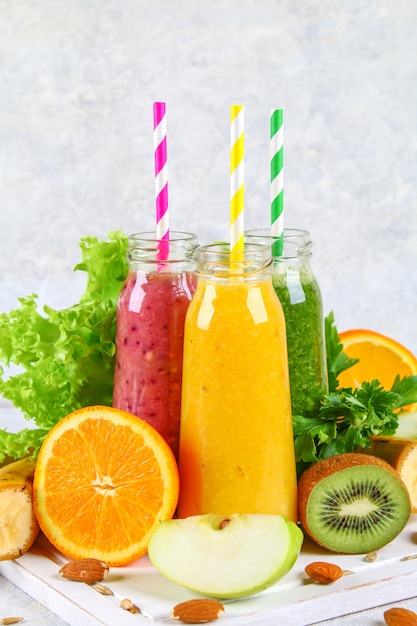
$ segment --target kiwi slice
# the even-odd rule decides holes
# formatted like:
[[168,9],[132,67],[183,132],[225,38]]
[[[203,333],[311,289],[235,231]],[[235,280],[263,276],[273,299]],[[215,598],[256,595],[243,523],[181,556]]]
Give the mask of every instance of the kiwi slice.
[[319,461],[308,468],[301,476],[298,485],[300,523],[308,535],[318,544],[334,552],[353,554],[365,553],[379,549],[393,540],[404,528],[409,518],[411,510],[409,494],[399,475],[388,463],[372,455],[355,453],[344,453]]

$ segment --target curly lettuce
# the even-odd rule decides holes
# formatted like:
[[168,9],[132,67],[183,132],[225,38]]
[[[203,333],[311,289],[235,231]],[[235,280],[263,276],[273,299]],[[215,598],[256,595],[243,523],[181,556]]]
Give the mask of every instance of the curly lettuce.
[[[82,261],[73,269],[87,272],[87,285],[79,302],[65,309],[58,310],[45,305],[39,313],[36,293],[19,299],[20,305],[16,310],[0,314],[0,394],[11,402],[33,426],[16,433],[9,433],[6,429],[0,430],[0,464],[7,456],[16,459],[30,454],[32,458],[36,458],[42,442],[49,431],[62,417],[81,407],[98,404],[111,405],[112,401],[116,313],[118,295],[127,274],[127,237],[120,231],[111,231],[106,242],[93,237],[82,238],[80,242]],[[10,375],[10,367],[19,372]]]

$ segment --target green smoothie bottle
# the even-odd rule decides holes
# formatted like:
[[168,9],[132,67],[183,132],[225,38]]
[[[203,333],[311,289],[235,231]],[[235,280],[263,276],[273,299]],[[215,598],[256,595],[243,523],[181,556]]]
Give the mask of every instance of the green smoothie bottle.
[[[293,415],[313,416],[319,407],[320,401],[327,392],[327,375],[323,307],[320,289],[311,267],[312,245],[309,232],[297,229],[284,229],[282,240],[282,248],[279,256],[274,256],[274,260],[272,280],[275,291],[281,303],[285,315],[292,410]],[[270,242],[271,246],[276,240],[267,229],[256,229],[245,232],[246,241],[262,243]]]

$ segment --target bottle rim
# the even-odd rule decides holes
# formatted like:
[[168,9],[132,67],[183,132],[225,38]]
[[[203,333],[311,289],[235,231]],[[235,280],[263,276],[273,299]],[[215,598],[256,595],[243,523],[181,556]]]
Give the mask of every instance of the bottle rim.
[[[144,231],[131,234],[128,237],[128,246],[127,253],[128,261],[135,264],[143,264],[147,270],[152,271],[151,268],[160,271],[163,265],[167,268],[186,265],[186,269],[192,270],[196,260],[195,255],[198,245],[198,239],[195,234],[183,231],[170,231],[170,235],[168,239],[164,240],[157,239],[154,231]],[[167,258],[161,257],[160,246],[161,243],[168,244],[168,253]]]
[[154,244],[154,248],[163,241],[167,241],[171,243],[186,242],[198,244],[198,238],[195,234],[185,231],[170,231],[169,236],[166,240],[157,239],[155,231],[140,231],[128,235],[128,246],[132,245],[133,247],[138,243],[148,244],[150,245]]
[[[283,252],[278,256],[274,256],[275,260],[280,258],[284,259],[307,258],[312,256],[312,246],[311,237],[309,231],[303,229],[289,228],[284,228],[282,238],[284,245]],[[280,236],[273,236],[270,229],[264,228],[246,230],[244,234],[245,238],[255,239],[266,243],[271,247],[274,242],[282,240]]]
[[253,278],[258,277],[264,273],[270,273],[270,269],[273,261],[271,253],[270,245],[266,243],[250,242],[245,242],[243,250],[230,250],[230,244],[226,242],[219,242],[200,246],[197,250],[197,261],[198,273],[207,277],[223,279],[228,277]]

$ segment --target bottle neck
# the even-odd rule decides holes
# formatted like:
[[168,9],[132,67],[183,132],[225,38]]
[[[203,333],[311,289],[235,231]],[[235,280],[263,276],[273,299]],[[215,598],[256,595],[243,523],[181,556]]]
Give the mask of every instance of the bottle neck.
[[246,243],[243,251],[235,252],[230,251],[230,244],[215,244],[199,247],[197,254],[197,269],[199,278],[208,279],[218,281],[231,281],[235,280],[252,282],[262,280],[269,277],[272,272],[272,260],[270,246],[266,244],[258,243]]
[[155,239],[155,233],[151,232],[141,232],[133,234],[128,237],[128,244],[127,257],[130,271],[140,271],[148,273],[161,271],[174,273],[191,272],[196,272],[196,254],[198,246],[198,238],[194,234],[185,232],[175,231],[171,231],[169,239],[162,241]]
[[[245,232],[245,241],[256,243],[268,244],[273,252],[274,265],[277,261],[282,262],[293,260],[293,262],[308,263],[312,255],[312,243],[309,231],[298,229],[289,229],[284,229],[282,237],[275,237],[271,235],[271,229],[253,229]],[[276,248],[275,243],[280,242],[280,249],[279,254],[275,252]]]

